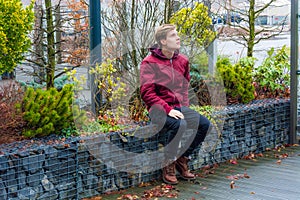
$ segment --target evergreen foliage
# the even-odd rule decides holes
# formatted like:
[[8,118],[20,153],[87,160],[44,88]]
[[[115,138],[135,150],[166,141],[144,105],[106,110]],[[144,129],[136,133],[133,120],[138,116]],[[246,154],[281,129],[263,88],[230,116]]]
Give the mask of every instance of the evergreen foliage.
[[251,57],[244,57],[239,60],[236,64],[232,64],[228,58],[222,58],[218,59],[217,64],[217,70],[219,74],[223,80],[226,93],[227,97],[227,103],[231,104],[232,103],[247,103],[254,99],[254,95],[255,89],[253,85],[253,78],[252,78],[255,61],[255,58]]
[[72,106],[73,96],[73,86],[70,84],[68,84],[63,87],[61,92],[54,88],[47,90],[27,88],[21,107],[23,113],[23,117],[27,124],[27,128],[23,131],[23,135],[27,137],[47,136],[54,133],[59,134],[61,133],[61,130],[69,128],[72,125],[74,125],[75,120],[83,121],[85,116],[79,111],[78,106]]
[[33,2],[29,7],[24,8],[20,0],[0,0],[0,74],[6,71],[10,72],[24,59],[24,54],[30,46],[31,42],[27,34],[31,31],[34,19],[33,9]]

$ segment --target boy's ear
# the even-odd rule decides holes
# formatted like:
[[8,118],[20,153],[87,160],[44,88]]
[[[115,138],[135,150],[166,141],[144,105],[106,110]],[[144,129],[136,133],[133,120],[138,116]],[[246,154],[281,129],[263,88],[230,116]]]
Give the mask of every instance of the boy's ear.
[[164,39],[160,41],[161,45],[164,45],[164,47],[167,43],[168,42]]

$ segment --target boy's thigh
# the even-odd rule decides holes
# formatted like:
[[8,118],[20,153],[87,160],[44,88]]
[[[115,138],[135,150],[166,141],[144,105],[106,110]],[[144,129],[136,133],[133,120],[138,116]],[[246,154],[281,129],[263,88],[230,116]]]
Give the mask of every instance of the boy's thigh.
[[149,114],[152,123],[158,126],[158,129],[159,131],[163,129],[170,129],[168,128],[174,129],[178,128],[180,125],[180,120],[178,119],[176,119],[167,115],[164,111],[160,110],[152,110]]
[[185,121],[186,119],[187,125],[188,127],[194,129],[199,129],[197,128],[201,126],[208,125],[210,123],[208,119],[205,116],[201,115],[197,112],[187,107],[182,107],[181,110],[184,116]]
[[181,110],[182,114],[183,112],[184,118],[187,122],[188,123],[199,123],[200,119],[200,117],[201,117],[199,113],[187,107],[182,107]]

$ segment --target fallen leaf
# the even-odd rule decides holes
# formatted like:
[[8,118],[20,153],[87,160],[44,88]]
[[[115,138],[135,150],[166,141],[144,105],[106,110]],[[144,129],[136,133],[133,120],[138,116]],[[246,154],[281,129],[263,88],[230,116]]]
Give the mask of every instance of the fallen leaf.
[[250,176],[246,173],[244,173],[244,178],[250,178]]
[[274,154],[275,159],[276,158],[279,158],[281,156],[278,154]]
[[238,177],[234,175],[229,175],[231,176],[226,176],[227,179],[232,180],[238,180]]
[[84,198],[81,200],[102,200],[102,197],[93,197],[91,198]]
[[202,168],[203,170],[207,170],[211,168],[211,166],[209,165],[207,165]]
[[252,193],[252,195],[256,193],[254,192],[250,192],[251,195]]
[[178,192],[174,186],[166,184],[161,184],[163,185],[157,186],[149,190],[144,191],[144,193],[142,197],[144,199],[151,199],[155,197],[160,197],[177,198],[178,196]]
[[172,189],[175,188],[171,185],[165,185],[165,188],[168,189]]
[[238,174],[234,175],[226,176],[227,179],[232,180],[238,180],[242,178],[250,178],[250,176],[246,173],[242,174]]
[[218,168],[219,166],[218,162],[217,164],[216,162],[213,166],[213,168]]
[[136,195],[127,194],[123,195],[120,197],[116,199],[118,200],[137,200],[140,198]]
[[231,189],[234,189],[234,186],[235,182],[233,181],[231,181],[230,186]]
[[147,183],[143,182],[141,183],[140,183],[138,187],[146,187],[151,185],[151,183]]
[[281,162],[283,161],[279,160],[275,163],[280,164],[281,164]]
[[281,155],[281,158],[287,158],[289,156],[287,155],[289,154],[285,153]]
[[257,154],[258,157],[263,157],[265,156],[261,153]]
[[233,159],[229,161],[231,162],[229,163],[234,164],[238,164],[237,160]]
[[199,173],[195,175],[198,177],[202,178],[206,178],[208,177],[204,174],[199,174]]

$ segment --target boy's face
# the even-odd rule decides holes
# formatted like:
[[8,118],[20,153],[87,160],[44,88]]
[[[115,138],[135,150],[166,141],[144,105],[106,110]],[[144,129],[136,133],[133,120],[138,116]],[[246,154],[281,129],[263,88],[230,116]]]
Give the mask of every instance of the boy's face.
[[166,36],[166,39],[161,40],[161,44],[164,46],[162,47],[168,49],[166,50],[174,51],[180,48],[180,36],[179,38],[178,34],[176,30],[172,30],[168,32]]

